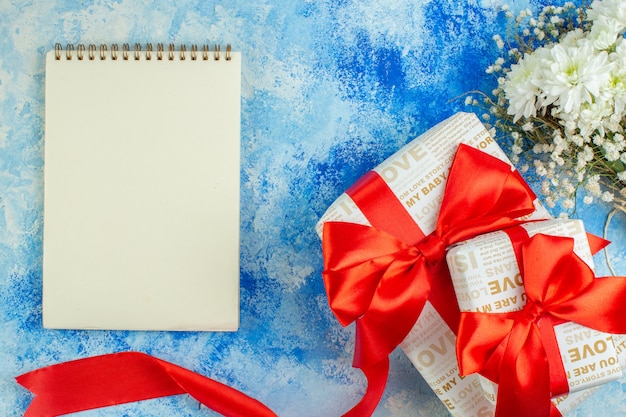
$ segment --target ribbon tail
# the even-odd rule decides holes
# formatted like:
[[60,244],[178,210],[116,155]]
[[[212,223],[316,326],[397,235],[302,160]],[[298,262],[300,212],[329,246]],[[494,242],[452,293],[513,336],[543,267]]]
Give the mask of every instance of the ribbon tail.
[[599,252],[610,244],[610,241],[590,233],[587,233],[587,237],[590,248],[592,255],[594,255]]
[[583,292],[575,298],[562,303],[553,309],[552,314],[557,317],[576,322],[584,326],[607,333],[626,334],[626,302],[626,277],[601,277],[593,280],[593,284],[585,288]]
[[[359,368],[366,368],[383,360],[405,339],[418,319],[430,294],[431,286],[431,276],[422,258],[414,262],[410,270],[399,279],[389,279],[383,278],[376,290],[376,295],[373,299],[367,312],[356,321],[356,330],[355,351],[353,365]],[[392,271],[389,276],[397,276]],[[405,268],[401,264],[399,268]],[[394,268],[393,264],[390,269]]]
[[262,403],[233,388],[214,380],[208,378],[181,367],[164,361],[160,361],[165,371],[174,380],[191,396],[209,408],[225,416],[232,417],[276,417],[275,413]]
[[389,360],[387,356],[379,362],[372,365],[361,368],[362,371],[367,378],[368,386],[365,394],[359,403],[346,413],[342,417],[355,417],[370,416],[373,414],[381,399],[386,385],[389,368]]
[[123,352],[123,353],[104,355],[59,364],[39,369],[17,377],[16,381],[36,395],[24,417],[51,417],[108,406],[180,394],[188,393],[208,407],[228,417],[256,416],[261,417],[276,417],[275,413],[258,401],[232,388],[183,368],[139,352]]
[[550,417],[563,417],[563,416],[556,406],[555,407],[554,403],[551,403],[550,413]]
[[534,325],[530,323],[526,325],[517,325],[513,328],[502,362],[502,366],[496,405],[495,417],[545,417],[550,415],[551,411],[549,366],[539,332]]

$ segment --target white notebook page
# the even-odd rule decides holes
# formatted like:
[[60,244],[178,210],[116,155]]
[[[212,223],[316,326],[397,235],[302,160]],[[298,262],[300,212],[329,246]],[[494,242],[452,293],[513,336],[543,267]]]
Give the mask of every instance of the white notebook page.
[[127,61],[119,51],[117,61],[106,55],[103,61],[97,52],[94,60],[66,59],[64,49],[58,61],[53,50],[46,56],[45,113],[43,319],[45,328],[154,330],[237,330],[239,318],[240,57],[235,51],[227,61],[222,51],[221,59],[192,59],[189,51],[182,61],[178,52],[169,61],[167,51],[159,61],[154,51],[149,61],[143,52],[136,61],[132,50]]

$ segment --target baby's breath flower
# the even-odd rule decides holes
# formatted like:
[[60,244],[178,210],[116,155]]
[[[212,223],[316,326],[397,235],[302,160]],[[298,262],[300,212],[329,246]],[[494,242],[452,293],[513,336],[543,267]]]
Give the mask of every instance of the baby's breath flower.
[[598,134],[597,134],[593,136],[592,140],[595,145],[599,146],[603,146],[605,141],[604,137]]
[[601,199],[606,202],[612,202],[614,199],[614,194],[608,191],[606,191],[602,193]]
[[547,174],[547,170],[546,168],[541,160],[535,160],[534,162],[536,173],[540,176],[546,176]]
[[494,40],[499,50],[504,48],[505,44],[501,36],[496,34],[496,35],[493,36],[493,40]]
[[556,15],[555,15],[551,17],[550,22],[553,24],[558,25],[563,23],[563,19]]

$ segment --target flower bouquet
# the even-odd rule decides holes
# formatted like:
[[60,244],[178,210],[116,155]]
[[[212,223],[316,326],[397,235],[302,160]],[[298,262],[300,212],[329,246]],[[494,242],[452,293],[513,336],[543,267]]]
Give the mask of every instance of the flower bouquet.
[[[584,203],[591,204],[598,199],[615,204],[616,209],[626,210],[626,142],[624,130],[626,123],[626,40],[623,35],[626,28],[626,3],[622,0],[596,0],[586,7],[578,7],[569,2],[560,7],[547,6],[536,16],[529,10],[523,10],[516,16],[507,8],[503,9],[510,22],[507,37],[493,36],[502,54],[486,71],[498,76],[498,85],[491,95],[473,91],[466,97],[466,103],[485,107],[487,111],[484,115],[485,120],[496,119],[492,124],[497,130],[512,138],[511,159],[522,171],[537,174],[545,203],[550,207],[560,206],[565,217],[575,212],[577,198],[580,194]],[[483,99],[478,101],[473,93],[480,93]]]

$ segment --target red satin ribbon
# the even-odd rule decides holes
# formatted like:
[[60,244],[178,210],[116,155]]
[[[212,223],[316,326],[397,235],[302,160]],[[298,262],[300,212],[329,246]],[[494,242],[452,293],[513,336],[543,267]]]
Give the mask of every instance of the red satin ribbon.
[[211,409],[227,417],[276,417],[275,413],[258,401],[230,387],[181,367],[145,354],[136,352],[124,352],[71,361],[39,369],[17,377],[18,382],[35,394],[35,398],[25,413],[24,417],[52,417],[97,408],[161,397],[187,393]]
[[520,267],[527,296],[527,303],[523,310],[509,313],[492,313],[462,312],[457,340],[457,353],[462,376],[478,372],[499,384],[496,411],[496,416],[515,417],[542,417],[560,415],[551,402],[550,366],[544,343],[541,326],[551,325],[551,320],[572,321],[596,330],[609,333],[626,333],[626,302],[626,277],[595,278],[593,272],[573,251],[573,239],[539,234],[521,244],[522,261]]
[[388,355],[402,342],[416,322],[426,301],[430,300],[453,331],[457,329],[459,313],[447,267],[444,261],[446,246],[491,231],[521,223],[517,218],[533,213],[535,196],[519,174],[506,163],[481,151],[462,144],[459,148],[451,167],[435,232],[425,237],[382,179],[376,173],[369,173],[364,181],[357,182],[356,189],[347,191],[370,223],[372,227],[344,222],[327,222],[324,226],[322,242],[325,266],[323,277],[331,309],[343,326],[356,322],[356,339],[353,366],[362,369],[368,380],[368,388],[364,397],[346,416],[370,416],[378,405],[385,386],[388,370]]

